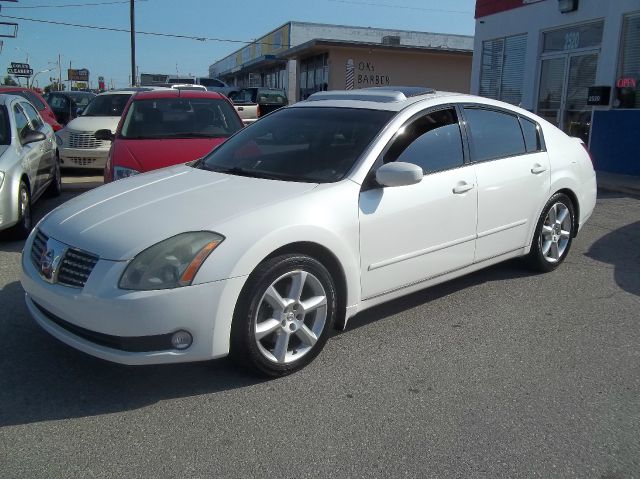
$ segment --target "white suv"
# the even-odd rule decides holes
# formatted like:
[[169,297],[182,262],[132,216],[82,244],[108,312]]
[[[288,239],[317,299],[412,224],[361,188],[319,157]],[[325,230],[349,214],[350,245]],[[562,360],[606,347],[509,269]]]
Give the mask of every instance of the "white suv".
[[111,144],[109,141],[95,139],[95,131],[103,129],[115,131],[123,111],[130,97],[134,94],[135,90],[121,90],[102,93],[94,98],[87,106],[82,114],[67,124],[65,128],[57,132],[57,137],[61,167],[72,168],[104,169]]

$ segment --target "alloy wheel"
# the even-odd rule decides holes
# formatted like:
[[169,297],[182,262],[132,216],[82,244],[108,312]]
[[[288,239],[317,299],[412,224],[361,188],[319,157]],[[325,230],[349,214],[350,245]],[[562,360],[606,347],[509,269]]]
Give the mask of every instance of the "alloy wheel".
[[322,333],[327,319],[327,294],[320,280],[312,273],[302,270],[297,270],[286,273],[275,280],[266,290],[261,299],[253,322],[255,339],[260,353],[269,361],[280,364],[286,364],[300,359],[311,351]]
[[562,203],[557,201],[549,210],[543,223],[539,239],[541,252],[545,260],[551,263],[556,263],[562,258],[566,251],[571,238],[572,230],[572,218],[568,207]]

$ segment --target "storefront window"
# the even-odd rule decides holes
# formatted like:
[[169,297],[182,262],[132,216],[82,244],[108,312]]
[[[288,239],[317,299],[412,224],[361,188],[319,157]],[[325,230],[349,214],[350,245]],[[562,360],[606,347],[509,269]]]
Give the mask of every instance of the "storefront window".
[[527,35],[519,35],[510,37],[496,39],[483,42],[480,87],[480,96],[501,100],[516,105],[522,101],[522,90],[526,51]]
[[315,92],[327,90],[328,86],[328,54],[323,54],[302,60],[300,66],[300,99],[303,100]]
[[616,82],[616,96],[614,102],[614,106],[620,108],[640,108],[640,65],[640,13],[625,17],[623,27],[622,44],[618,74]]
[[597,22],[544,33],[543,38],[543,53],[560,52],[585,48],[597,47],[601,44],[604,22]]

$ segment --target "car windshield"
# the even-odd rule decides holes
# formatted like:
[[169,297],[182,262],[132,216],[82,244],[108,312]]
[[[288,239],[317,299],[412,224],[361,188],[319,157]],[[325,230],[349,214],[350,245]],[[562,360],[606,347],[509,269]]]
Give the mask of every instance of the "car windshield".
[[267,116],[241,131],[208,155],[197,166],[204,169],[232,174],[290,181],[323,183],[339,181],[345,176],[378,133],[395,113],[387,111],[320,107],[286,108]]
[[10,125],[8,117],[7,110],[5,106],[0,106],[0,145],[10,145],[11,141]]
[[127,94],[109,94],[105,95],[99,95],[94,98],[89,103],[82,116],[121,116],[125,106],[131,95]]
[[77,107],[81,108],[85,108],[89,103],[96,95],[89,93],[78,93],[80,94],[75,94],[71,95],[71,97],[74,101]]
[[128,110],[125,118],[120,137],[131,139],[184,138],[227,138],[243,127],[242,123],[233,107],[226,100],[205,98],[174,98],[139,100],[134,101]]

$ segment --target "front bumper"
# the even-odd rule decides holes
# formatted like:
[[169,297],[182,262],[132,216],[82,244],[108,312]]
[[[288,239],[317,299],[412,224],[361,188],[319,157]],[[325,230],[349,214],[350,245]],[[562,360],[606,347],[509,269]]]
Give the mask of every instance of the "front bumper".
[[61,163],[61,167],[66,168],[104,169],[110,148],[104,149],[92,149],[70,148],[59,146],[59,156]]
[[[98,261],[84,288],[80,289],[46,282],[41,276],[30,259],[31,237],[25,245],[25,253],[22,258],[22,281],[28,310],[39,325],[57,339],[81,351],[106,360],[128,365],[156,364],[207,360],[228,355],[229,339],[233,311],[245,278],[237,278],[167,290],[147,291],[125,291],[109,285],[116,285],[127,263],[103,260]],[[163,349],[169,336],[179,330],[185,330],[192,334],[193,342],[186,350]]]

